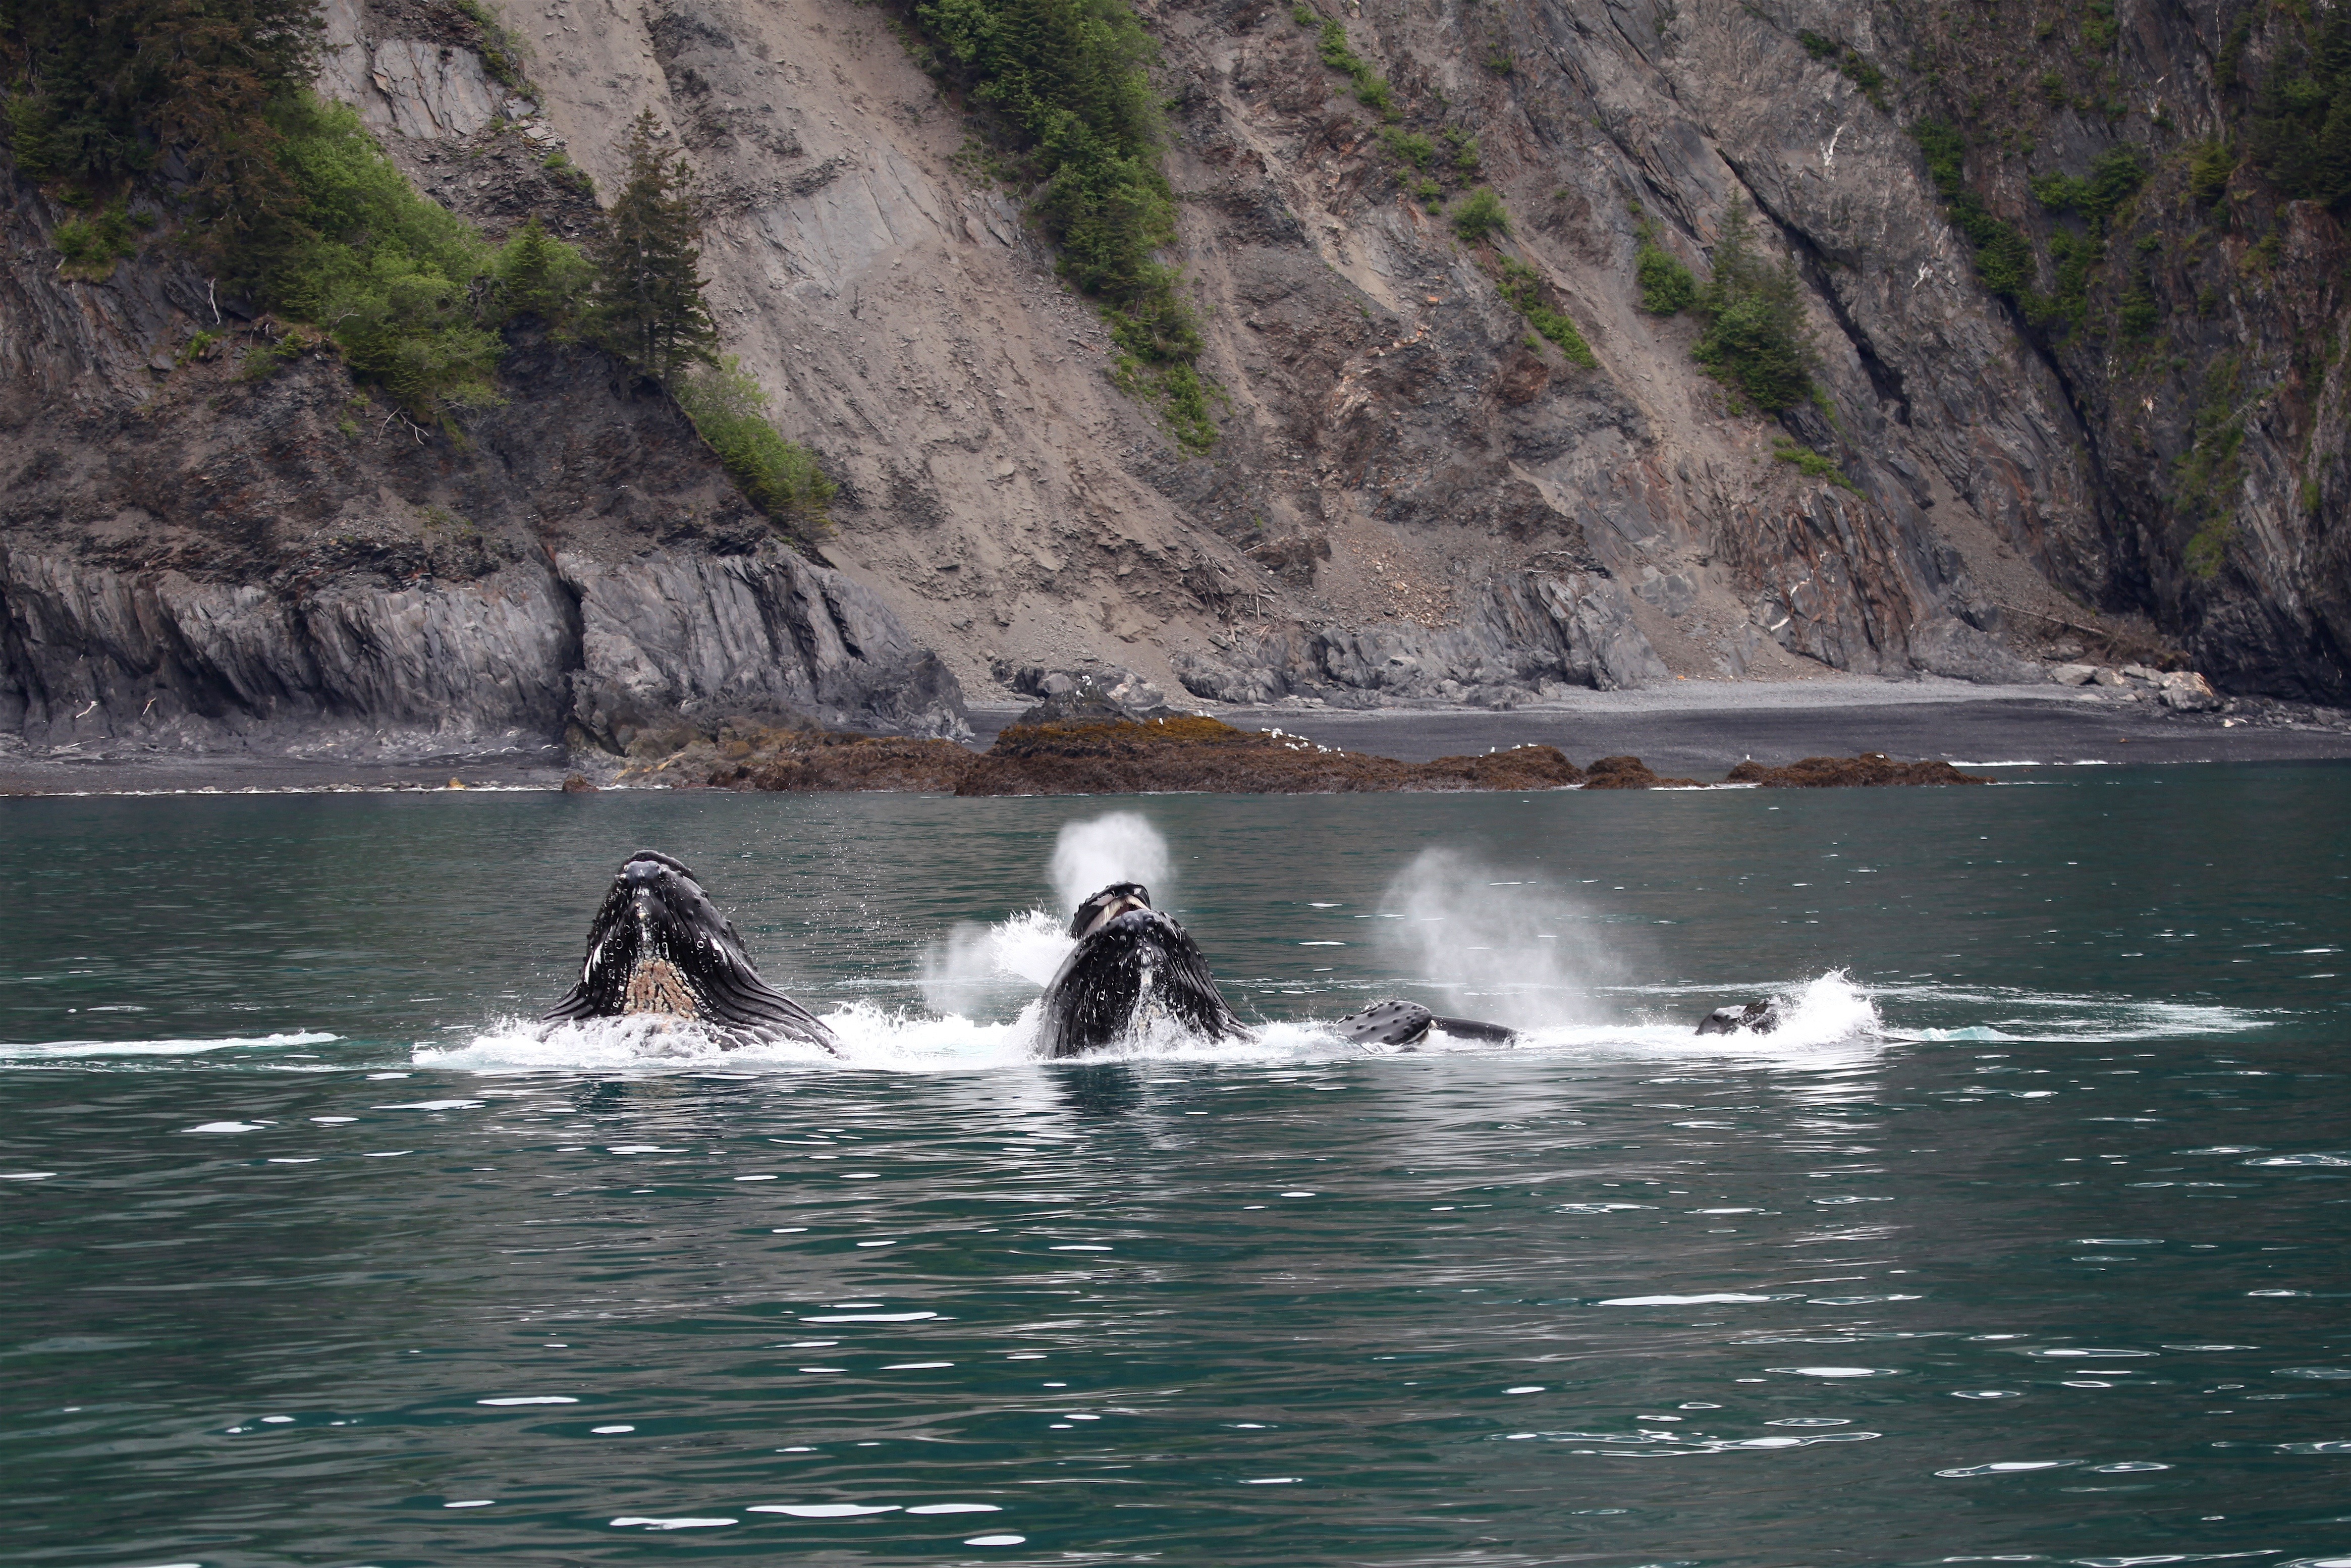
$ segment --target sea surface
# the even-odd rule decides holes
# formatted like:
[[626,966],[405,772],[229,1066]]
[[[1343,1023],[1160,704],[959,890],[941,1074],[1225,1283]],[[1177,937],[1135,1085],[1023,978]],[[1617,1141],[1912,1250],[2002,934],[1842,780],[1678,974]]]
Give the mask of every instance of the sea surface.
[[[531,1563],[1794,1565],[1986,1563],[2351,1564],[2351,766],[2000,768],[1994,789],[1057,800],[538,793],[0,800],[0,1562],[121,1567]],[[682,857],[731,915],[768,978],[831,1019],[847,1052],[720,1051],[690,1031],[531,1024],[573,977],[590,915],[622,859],[643,846]],[[1193,930],[1258,1039],[1214,1047],[1157,1034],[1090,1063],[1034,1061],[1025,1023],[1074,896],[1136,874]],[[1373,1055],[1315,1024],[1391,994],[1520,1027],[1520,1043]],[[1696,1038],[1705,1010],[1777,997],[1789,1021],[1769,1037]]]

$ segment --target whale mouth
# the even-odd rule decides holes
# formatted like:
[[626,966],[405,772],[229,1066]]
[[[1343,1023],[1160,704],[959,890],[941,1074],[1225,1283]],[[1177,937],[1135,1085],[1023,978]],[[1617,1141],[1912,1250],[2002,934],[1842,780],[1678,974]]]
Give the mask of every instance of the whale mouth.
[[737,936],[686,866],[668,855],[644,850],[622,864],[592,920],[579,984],[542,1019],[548,1022],[573,1022],[596,1018],[648,1017],[703,1024],[720,1036],[722,1044],[779,1037],[838,1051],[831,1032],[803,1008],[763,982]]
[[1148,889],[1141,883],[1115,883],[1106,887],[1080,904],[1073,916],[1070,935],[1074,940],[1082,941],[1123,916],[1139,910],[1147,911],[1153,908]]

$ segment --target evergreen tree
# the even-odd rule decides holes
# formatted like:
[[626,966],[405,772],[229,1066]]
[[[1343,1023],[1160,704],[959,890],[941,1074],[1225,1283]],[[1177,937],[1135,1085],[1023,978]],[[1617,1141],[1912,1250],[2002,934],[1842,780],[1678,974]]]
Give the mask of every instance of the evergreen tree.
[[608,216],[596,255],[599,265],[595,329],[596,339],[641,374],[665,383],[692,362],[713,362],[717,332],[701,298],[698,244],[702,231],[699,206],[687,188],[693,171],[683,158],[669,163],[657,144],[660,124],[648,110],[632,123],[625,147],[629,174]]
[[232,252],[256,231],[284,225],[300,203],[277,156],[282,140],[268,113],[308,85],[322,26],[318,0],[0,0],[0,125],[20,172],[37,180],[66,182],[90,194],[110,193],[139,176],[169,168],[172,188],[204,222],[204,242],[216,256]]
[[497,318],[502,321],[530,314],[560,334],[574,324],[589,286],[590,267],[577,250],[552,236],[536,215],[507,237],[494,264]]
[[1727,212],[1714,253],[1712,278],[1699,295],[1696,307],[1708,324],[1694,349],[1694,357],[1719,379],[1767,412],[1782,411],[1811,397],[1813,346],[1803,319],[1802,285],[1792,257],[1771,267],[1755,249],[1746,203],[1735,198]]

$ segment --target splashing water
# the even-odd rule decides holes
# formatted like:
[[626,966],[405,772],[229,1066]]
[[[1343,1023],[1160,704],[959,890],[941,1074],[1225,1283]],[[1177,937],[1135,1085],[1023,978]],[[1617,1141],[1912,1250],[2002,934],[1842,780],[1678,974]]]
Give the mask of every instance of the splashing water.
[[1081,901],[1110,883],[1136,881],[1151,888],[1155,903],[1165,907],[1165,889],[1173,870],[1165,841],[1145,818],[1135,812],[1121,811],[1064,825],[1059,832],[1050,871],[1064,913],[1073,913]]
[[1459,1016],[1475,1016],[1521,1028],[1553,1026],[1591,1017],[1590,989],[1614,967],[1590,932],[1590,915],[1555,890],[1522,881],[1441,846],[1423,851],[1386,889],[1379,941],[1407,983],[1436,988],[1442,997],[1438,1010]]
[[[986,1021],[852,1003],[823,1017],[842,1045],[841,1057],[789,1042],[728,1048],[698,1026],[642,1016],[548,1026],[519,1019],[500,1019],[460,1046],[418,1045],[412,1054],[413,1065],[483,1071],[559,1070],[633,1073],[708,1070],[773,1073],[852,1070],[916,1073],[999,1070],[1034,1064],[1038,1004],[1031,999],[1008,1020]],[[1845,1066],[1872,1057],[1885,1042],[1875,1004],[1843,971],[1834,971],[1778,993],[1784,1022],[1772,1033],[1699,1037],[1687,1021],[1574,1023],[1557,1019],[1529,1026],[1513,1045],[1497,1046],[1432,1037],[1429,1049],[1471,1052],[1497,1051],[1580,1058],[1631,1055],[1650,1058],[1734,1057],[1804,1068]],[[1088,1060],[1293,1063],[1360,1058],[1368,1049],[1339,1038],[1325,1018],[1266,1021],[1255,1026],[1254,1038],[1210,1042],[1193,1036],[1162,1018],[1146,1021],[1134,1035]],[[978,936],[1050,918],[1035,912]]]
[[992,925],[963,921],[928,946],[920,963],[920,986],[925,1006],[935,1013],[974,1019],[1014,1003],[1047,985],[1073,946],[1060,919],[1048,911],[1032,908]]

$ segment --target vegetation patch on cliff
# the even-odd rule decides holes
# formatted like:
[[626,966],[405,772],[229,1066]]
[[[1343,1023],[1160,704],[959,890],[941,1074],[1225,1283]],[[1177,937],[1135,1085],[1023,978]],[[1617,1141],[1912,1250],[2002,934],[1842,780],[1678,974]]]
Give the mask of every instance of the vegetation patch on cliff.
[[1203,344],[1196,319],[1180,293],[1181,270],[1158,259],[1176,236],[1174,193],[1161,165],[1166,141],[1163,116],[1148,76],[1156,48],[1125,0],[922,0],[911,11],[911,24],[929,45],[927,67],[987,112],[1021,182],[1036,188],[1030,209],[1060,251],[1062,275],[1102,304],[1121,357],[1113,375],[1124,387],[1157,402],[1181,444],[1204,452],[1217,438],[1209,405],[1215,391],[1196,369]]
[[1696,360],[1740,398],[1765,412],[1779,413],[1813,399],[1814,349],[1802,315],[1802,287],[1792,256],[1774,267],[1757,251],[1749,209],[1743,200],[1734,199],[1725,215],[1713,254],[1711,278],[1698,295],[1694,307],[1707,323],[1693,350]]

